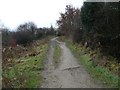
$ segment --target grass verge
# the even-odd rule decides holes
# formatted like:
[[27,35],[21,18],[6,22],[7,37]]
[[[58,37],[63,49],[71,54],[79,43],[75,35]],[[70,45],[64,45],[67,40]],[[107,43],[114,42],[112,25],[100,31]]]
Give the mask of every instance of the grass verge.
[[70,49],[74,55],[74,56],[78,58],[79,62],[84,65],[86,69],[94,79],[98,81],[98,80],[102,82],[105,87],[116,88],[120,87],[119,86],[118,83],[120,79],[118,76],[111,72],[106,68],[99,65],[97,65],[94,63],[93,62],[91,55],[90,57],[90,52],[87,52],[87,49],[83,46],[79,44],[74,44],[70,41],[68,40],[64,40],[63,38],[65,37],[62,37],[62,42],[63,41],[65,41],[67,45]]
[[42,71],[44,68],[44,61],[46,57],[46,53],[48,48],[48,42],[47,44],[45,40],[45,43],[43,40],[42,45],[40,42],[39,45],[35,46],[36,47],[31,47],[34,52],[38,52],[39,50],[39,54],[31,56],[28,56],[24,57],[26,56],[21,57],[18,59],[13,59],[11,64],[11,62],[7,62],[7,63],[6,67],[7,66],[4,70],[3,68],[3,75],[2,73],[3,79],[3,88],[39,88],[42,82]]

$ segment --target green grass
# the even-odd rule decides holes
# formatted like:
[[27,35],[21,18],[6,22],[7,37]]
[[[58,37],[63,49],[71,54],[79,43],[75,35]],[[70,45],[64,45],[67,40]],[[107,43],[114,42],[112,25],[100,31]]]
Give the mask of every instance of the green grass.
[[53,58],[55,63],[55,67],[58,67],[58,65],[60,61],[61,53],[61,49],[59,45],[57,43],[55,46]]
[[[40,86],[42,82],[42,73],[41,73],[44,67],[44,61],[46,57],[46,53],[48,48],[48,44],[44,44],[39,46],[38,46],[33,49],[36,51],[40,51],[41,49],[41,53],[40,54],[36,56],[32,56],[24,57],[19,58],[19,60],[15,60],[15,62],[10,65],[12,66],[8,66],[6,70],[3,73],[3,77],[6,77],[5,80],[6,83],[8,80],[9,84],[6,85],[6,87],[19,88],[35,88],[40,87]],[[19,61],[21,62],[18,62]]]
[[108,70],[107,69],[100,66],[95,66],[92,62],[91,60],[90,62],[90,56],[88,55],[81,55],[79,59],[80,61],[87,69],[92,76],[92,77],[96,77],[94,78],[98,79],[108,86],[113,87],[118,87],[118,77],[113,74]]
[[86,69],[95,80],[98,80],[102,82],[105,87],[116,87],[117,89],[118,85],[118,78],[120,81],[120,78],[114,74],[110,72],[107,68],[100,66],[96,66],[92,61],[89,53],[86,53],[86,52],[85,48],[80,46],[81,45],[78,46],[77,44],[73,44],[67,40],[66,41],[67,45],[71,50],[73,53],[78,59],[80,63],[84,65]]

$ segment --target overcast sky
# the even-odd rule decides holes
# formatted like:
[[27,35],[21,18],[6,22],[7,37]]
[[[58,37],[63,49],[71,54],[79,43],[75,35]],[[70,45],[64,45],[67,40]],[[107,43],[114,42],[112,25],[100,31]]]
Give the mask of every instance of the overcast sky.
[[32,21],[39,27],[50,27],[50,26],[52,23],[54,27],[55,26],[56,20],[59,19],[59,14],[60,12],[64,12],[65,10],[65,6],[69,4],[71,4],[76,7],[79,7],[79,9],[82,5],[84,0],[0,0],[0,21],[5,24],[4,25],[8,27],[8,28],[15,29],[18,25],[28,21]]

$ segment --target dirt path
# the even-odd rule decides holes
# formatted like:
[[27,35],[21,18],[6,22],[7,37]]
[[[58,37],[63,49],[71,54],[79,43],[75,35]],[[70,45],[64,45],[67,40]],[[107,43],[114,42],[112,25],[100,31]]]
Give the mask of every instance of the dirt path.
[[[70,50],[66,47],[65,43],[57,41],[56,38],[54,38],[51,40],[51,44],[48,54],[48,59],[46,61],[45,69],[43,73],[44,79],[43,85],[40,87],[45,88],[100,88],[101,86],[94,83],[93,79],[90,76],[86,71],[82,65],[78,64],[76,59],[72,54]],[[62,51],[61,61],[58,68],[55,68],[54,65],[53,55],[54,51],[54,45],[58,45],[55,43],[59,43],[60,47],[61,47]]]

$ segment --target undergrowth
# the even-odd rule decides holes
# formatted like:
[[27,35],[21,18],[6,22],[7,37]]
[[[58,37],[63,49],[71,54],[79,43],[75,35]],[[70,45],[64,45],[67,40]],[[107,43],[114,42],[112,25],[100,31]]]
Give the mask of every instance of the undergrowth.
[[67,40],[63,37],[60,37],[59,41],[60,40],[65,41],[67,45],[71,50],[73,54],[77,57],[80,63],[84,65],[86,69],[95,80],[98,80],[102,82],[105,87],[119,88],[118,87],[120,86],[118,85],[119,83],[120,78],[118,74],[118,69],[120,68],[120,64],[117,63],[114,59],[115,58],[111,58],[114,60],[105,60],[106,58],[104,60],[105,55],[103,58],[100,53],[100,52],[96,50],[97,51],[94,51],[89,48],[84,47],[83,45],[74,43],[74,44],[70,41],[72,40]]
[[[7,56],[2,59],[7,61],[4,62],[2,77],[2,87],[5,88],[39,88],[42,82],[42,73],[41,73],[44,68],[44,61],[46,57],[46,53],[48,48],[48,42],[47,44],[48,40],[46,43],[46,39],[42,40],[39,40],[32,44],[35,44],[31,46],[31,50],[26,53],[31,53],[29,54],[23,55],[22,54],[20,58],[6,58]],[[12,50],[11,51],[12,53]]]

